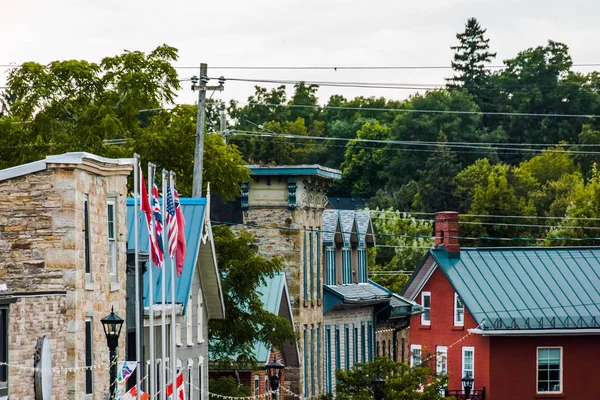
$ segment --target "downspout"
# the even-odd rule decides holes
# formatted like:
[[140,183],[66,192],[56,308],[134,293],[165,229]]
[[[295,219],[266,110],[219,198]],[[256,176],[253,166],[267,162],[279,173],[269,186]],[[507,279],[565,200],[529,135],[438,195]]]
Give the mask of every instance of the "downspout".
[[409,326],[409,322],[406,322],[404,325],[394,329],[393,334],[393,348],[394,354],[393,359],[396,363],[398,361],[397,356],[398,339],[397,336],[398,332],[402,331],[402,330],[406,329],[407,326]]

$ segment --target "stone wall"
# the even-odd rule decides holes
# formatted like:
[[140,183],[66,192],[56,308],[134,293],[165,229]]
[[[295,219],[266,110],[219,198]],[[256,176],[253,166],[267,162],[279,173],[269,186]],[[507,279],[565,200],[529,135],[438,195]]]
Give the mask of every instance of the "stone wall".
[[[396,331],[397,327],[393,324],[386,323],[377,325],[377,334],[376,339],[380,346],[380,351],[379,355],[383,355],[381,348],[383,341],[385,341],[387,349],[388,343],[392,343],[389,346],[391,353],[386,349],[385,355],[392,360],[400,362],[409,363],[410,359],[409,355],[408,336],[409,331],[408,327]],[[396,340],[396,350],[394,354],[394,340]]]
[[[121,165],[118,172],[105,176],[74,166],[49,166],[49,169],[0,182],[0,283],[5,283],[11,292],[44,292],[53,291],[64,294],[45,297],[23,298],[9,308],[9,319],[18,323],[11,330],[9,353],[10,363],[20,366],[31,365],[37,338],[46,335],[52,339],[53,367],[62,372],[55,377],[55,399],[85,399],[85,317],[92,318],[93,334],[93,363],[99,366],[94,369],[94,398],[101,399],[108,388],[108,351],[100,319],[110,313],[112,306],[122,318],[126,318],[126,212],[127,178]],[[108,260],[107,196],[113,196],[117,201],[117,223],[118,273],[116,282],[110,283]],[[9,371],[9,394],[11,399],[30,398],[33,389],[32,374],[28,378],[12,367]],[[91,257],[92,271],[87,280],[85,275],[84,193],[89,195]],[[122,334],[119,349],[123,355],[126,334]],[[72,371],[61,375],[66,368]]]

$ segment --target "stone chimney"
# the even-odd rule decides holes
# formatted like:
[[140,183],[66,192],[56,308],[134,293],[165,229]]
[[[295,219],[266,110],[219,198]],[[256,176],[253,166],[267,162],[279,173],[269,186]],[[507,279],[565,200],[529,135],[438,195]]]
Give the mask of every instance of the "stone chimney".
[[435,246],[436,248],[442,245],[450,253],[454,253],[458,254],[460,251],[460,246],[458,238],[459,234],[459,229],[458,225],[459,221],[459,216],[458,212],[450,211],[442,211],[435,214],[434,232],[435,240]]

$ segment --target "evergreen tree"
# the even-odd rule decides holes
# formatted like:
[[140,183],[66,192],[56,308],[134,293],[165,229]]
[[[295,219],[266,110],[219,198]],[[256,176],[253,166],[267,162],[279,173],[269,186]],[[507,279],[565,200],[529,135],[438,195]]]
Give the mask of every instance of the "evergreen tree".
[[480,91],[485,86],[488,73],[483,65],[489,62],[496,57],[496,53],[489,52],[489,39],[485,38],[486,29],[483,29],[476,18],[469,18],[465,26],[465,31],[456,35],[459,42],[458,46],[450,46],[455,53],[454,58],[451,64],[455,74],[449,81],[448,87],[453,89],[460,88],[465,88],[476,97],[479,97]]

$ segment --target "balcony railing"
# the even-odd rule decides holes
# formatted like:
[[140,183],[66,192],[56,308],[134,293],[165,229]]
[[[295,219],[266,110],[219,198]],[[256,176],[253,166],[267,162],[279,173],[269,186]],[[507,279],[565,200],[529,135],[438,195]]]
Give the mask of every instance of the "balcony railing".
[[485,400],[485,387],[480,390],[472,390],[468,397],[465,394],[463,390],[445,390],[445,397],[449,397],[458,400]]

